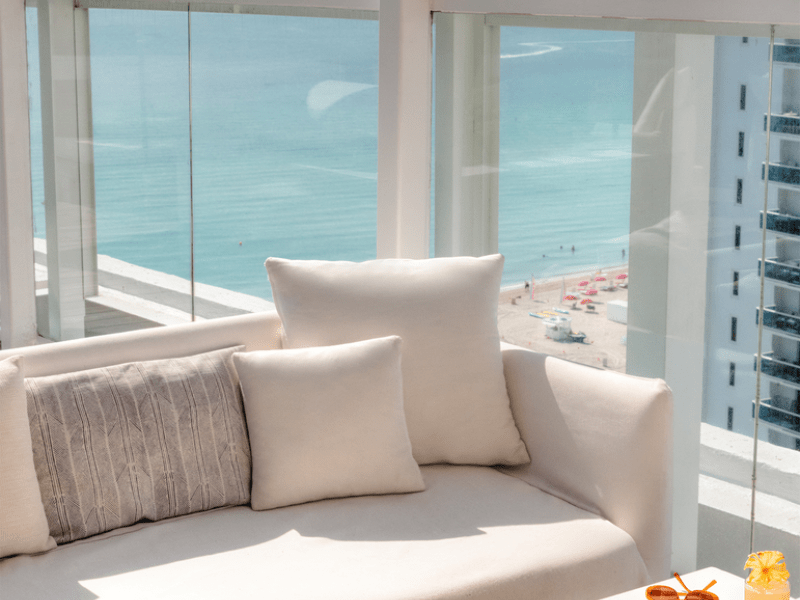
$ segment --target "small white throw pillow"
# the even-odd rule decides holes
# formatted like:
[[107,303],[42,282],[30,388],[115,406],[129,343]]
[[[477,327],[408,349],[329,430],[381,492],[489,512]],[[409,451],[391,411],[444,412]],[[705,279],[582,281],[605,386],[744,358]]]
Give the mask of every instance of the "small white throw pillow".
[[252,456],[252,509],[260,510],[330,498],[423,491],[424,484],[419,468],[412,455],[403,408],[400,337],[394,336],[330,347],[234,353],[233,358],[241,382]]
[[56,544],[50,535],[34,464],[23,372],[23,357],[13,357],[0,362],[0,557],[39,552],[54,548]]
[[497,321],[497,306],[504,259],[500,254],[480,258],[462,257],[420,260],[390,259],[362,262],[297,261],[273,258],[265,261],[276,307],[282,320],[284,348],[332,345],[396,334],[403,338],[403,376],[405,413],[414,456],[419,464],[441,463],[491,465],[512,465],[530,462],[513,417],[504,377]]

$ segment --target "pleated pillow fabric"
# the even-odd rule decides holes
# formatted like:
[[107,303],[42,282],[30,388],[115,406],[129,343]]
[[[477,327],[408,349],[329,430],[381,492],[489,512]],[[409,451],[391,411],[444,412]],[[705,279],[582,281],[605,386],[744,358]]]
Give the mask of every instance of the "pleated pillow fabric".
[[241,382],[252,450],[252,509],[261,510],[331,498],[423,491],[424,484],[420,470],[412,455],[403,408],[400,338],[392,337],[327,347],[235,353],[234,360]]
[[269,258],[266,263],[276,308],[282,321],[284,348],[295,348],[332,345],[398,334],[403,340],[403,380],[405,413],[414,456],[419,464],[441,463],[491,465],[512,465],[530,462],[514,421],[505,384],[496,315],[504,259],[500,254],[480,258],[462,257],[419,260],[387,259],[360,263],[292,260]]
[[0,558],[11,555],[41,552],[55,547],[55,542],[50,536],[48,524],[39,490],[39,486],[34,465],[24,383],[22,357],[13,357],[0,362]]
[[146,520],[153,521],[223,506],[247,504],[250,497],[250,452],[238,379],[230,357],[244,346],[239,346],[188,357],[132,363],[65,374],[25,379],[35,465],[50,532],[59,544],[72,541]]

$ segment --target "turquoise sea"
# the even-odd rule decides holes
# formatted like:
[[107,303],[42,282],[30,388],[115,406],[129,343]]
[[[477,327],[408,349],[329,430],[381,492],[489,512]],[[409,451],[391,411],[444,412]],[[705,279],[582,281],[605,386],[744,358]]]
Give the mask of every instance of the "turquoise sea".
[[[202,13],[175,12],[90,9],[93,130],[98,251],[135,264],[190,278],[190,193],[193,200],[195,270],[196,281],[271,298],[263,262],[268,256],[361,260],[375,257],[378,64],[378,22],[372,21]],[[626,262],[629,219],[633,34],[503,27],[501,37],[500,188],[499,245],[506,258],[504,285]],[[45,237],[41,156],[41,125],[35,9],[29,8],[29,51],[35,236]]]

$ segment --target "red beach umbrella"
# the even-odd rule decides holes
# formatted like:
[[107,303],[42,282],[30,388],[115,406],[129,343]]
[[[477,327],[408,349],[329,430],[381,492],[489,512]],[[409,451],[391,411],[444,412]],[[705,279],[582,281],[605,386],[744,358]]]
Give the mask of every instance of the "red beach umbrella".
[[602,276],[596,276],[594,279],[594,281],[598,282],[601,281],[606,281],[606,277]]
[[564,296],[564,298],[563,299],[567,301],[576,301],[577,299],[577,297],[571,294]]
[[580,303],[583,305],[589,304],[593,302],[592,299],[588,298],[584,298],[586,299],[582,299]]
[[628,275],[624,273],[616,276],[616,279],[621,280],[627,279]]
[[580,281],[578,284],[578,286],[582,287],[588,285],[589,283],[588,279],[583,281]]
[[593,295],[598,293],[598,291],[597,290],[592,288],[593,289],[587,289],[585,292],[586,295]]

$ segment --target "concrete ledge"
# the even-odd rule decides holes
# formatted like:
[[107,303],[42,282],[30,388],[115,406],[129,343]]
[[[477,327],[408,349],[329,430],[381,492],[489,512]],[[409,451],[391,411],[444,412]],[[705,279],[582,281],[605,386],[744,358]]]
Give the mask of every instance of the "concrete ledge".
[[[742,577],[745,573],[743,567],[749,551],[753,438],[703,423],[701,427],[697,568],[715,566]],[[792,573],[800,573],[800,452],[761,441],[758,448],[755,542],[755,550],[778,550],[784,553],[788,570]]]
[[[753,441],[750,437],[703,423],[701,429],[700,473],[750,489],[752,472]],[[758,453],[757,489],[767,494],[795,503],[800,502],[800,452],[765,442],[759,442]]]
[[[191,321],[191,285],[189,280],[169,274],[139,266],[105,255],[97,255],[97,279],[99,286],[97,295],[86,298],[87,335],[96,335],[145,327]],[[202,283],[195,282],[195,314],[197,318],[212,318],[274,310],[274,304],[261,298]],[[46,240],[34,238],[38,321],[41,331],[47,322],[47,267]]]
[[[700,475],[697,568],[716,566],[735,575],[744,576],[744,564],[749,553],[750,517],[750,489],[704,475]],[[800,505],[772,495],[756,492],[756,513],[755,544],[756,550],[778,550],[784,553],[787,568],[792,574],[800,572]]]

